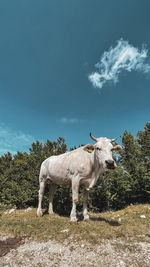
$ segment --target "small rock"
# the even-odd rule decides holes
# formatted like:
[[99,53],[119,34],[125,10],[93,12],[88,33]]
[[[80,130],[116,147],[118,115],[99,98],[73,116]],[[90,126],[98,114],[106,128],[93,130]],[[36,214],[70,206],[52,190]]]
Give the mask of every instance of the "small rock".
[[7,213],[11,214],[15,213],[16,210],[14,209],[12,209]]
[[25,212],[29,212],[33,210],[32,209],[31,207],[27,207],[29,208],[25,209]]
[[125,265],[124,261],[120,260],[119,262],[120,266],[125,266]]
[[84,248],[86,246],[83,244],[81,244],[81,247]]
[[144,215],[140,215],[140,218],[146,218],[146,216]]
[[12,214],[15,213],[16,210],[15,209],[11,209],[8,213],[8,214]]
[[121,222],[121,218],[120,219],[119,217],[118,222]]
[[65,233],[65,232],[69,232],[69,229],[63,229],[65,230],[61,230],[60,232]]

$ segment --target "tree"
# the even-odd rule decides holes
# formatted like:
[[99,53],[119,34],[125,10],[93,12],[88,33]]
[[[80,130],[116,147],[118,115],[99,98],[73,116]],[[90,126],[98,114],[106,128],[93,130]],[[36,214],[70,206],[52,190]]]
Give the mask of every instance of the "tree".
[[122,147],[123,149],[120,157],[119,160],[121,164],[121,166],[123,166],[125,170],[129,172],[131,174],[135,172],[137,164],[139,163],[139,148],[136,140],[131,133],[129,133],[126,129],[122,137]]
[[[10,153],[5,154],[4,156],[0,157],[0,181],[1,185],[0,196],[0,202],[9,205],[16,206],[19,208],[24,208],[28,206],[37,206],[39,185],[39,175],[41,163],[48,157],[53,155],[57,155],[57,154],[66,152],[67,148],[64,138],[59,137],[56,143],[49,140],[44,145],[38,141],[32,144],[29,154],[20,152],[17,152],[13,159]],[[48,202],[48,186],[46,189],[46,194],[44,198],[46,203]],[[59,194],[60,190],[56,193]]]
[[148,173],[149,171],[150,173],[150,123],[147,122],[144,128],[144,131],[138,131],[137,135],[137,139],[140,149],[140,154],[141,162],[145,167]]
[[150,146],[148,142],[149,142],[150,138],[150,124],[147,123],[143,131],[138,132],[136,140],[132,135],[132,134],[125,131],[123,136],[122,138],[123,150],[121,154],[120,161],[122,165],[122,167],[130,174],[131,180],[130,178],[131,194],[130,201],[133,203],[140,203],[147,202],[149,201],[150,191],[150,175],[149,171],[150,157]]

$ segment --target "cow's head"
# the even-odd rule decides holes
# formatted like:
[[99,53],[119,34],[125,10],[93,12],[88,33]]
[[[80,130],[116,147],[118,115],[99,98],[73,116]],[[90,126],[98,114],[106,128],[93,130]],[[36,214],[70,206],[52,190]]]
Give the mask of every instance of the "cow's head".
[[114,147],[112,143],[116,141],[116,139],[108,139],[104,137],[98,138],[93,137],[90,132],[90,136],[96,143],[93,145],[88,145],[90,146],[89,149],[95,151],[94,155],[96,160],[99,164],[104,170],[113,169],[115,169],[116,165],[116,163],[113,158],[113,152],[115,153],[119,153],[122,149],[120,145],[115,145]]

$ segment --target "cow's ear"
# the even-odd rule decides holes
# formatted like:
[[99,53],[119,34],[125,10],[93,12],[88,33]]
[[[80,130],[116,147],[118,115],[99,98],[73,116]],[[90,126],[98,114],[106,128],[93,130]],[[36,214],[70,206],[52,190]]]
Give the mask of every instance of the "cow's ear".
[[85,146],[84,145],[84,150],[88,152],[89,153],[93,152],[94,148],[94,145],[90,144],[89,144]]
[[117,146],[114,146],[112,150],[114,151],[112,152],[119,153],[122,151],[122,147],[119,145],[115,145]]

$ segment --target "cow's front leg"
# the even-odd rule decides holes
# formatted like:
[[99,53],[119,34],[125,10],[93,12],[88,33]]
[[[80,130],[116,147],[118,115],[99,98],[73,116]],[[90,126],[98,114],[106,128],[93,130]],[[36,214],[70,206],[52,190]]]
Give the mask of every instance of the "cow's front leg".
[[89,194],[89,190],[85,189],[84,188],[83,195],[83,216],[85,221],[89,220],[89,217],[87,207],[87,203]]
[[71,222],[77,222],[76,209],[76,205],[78,201],[79,197],[79,185],[80,181],[78,177],[73,177],[72,182],[72,208],[70,218],[71,218]]
[[49,214],[50,215],[54,214],[53,209],[53,199],[56,189],[57,185],[52,183],[53,184],[50,184],[49,199],[49,212],[48,210]]

